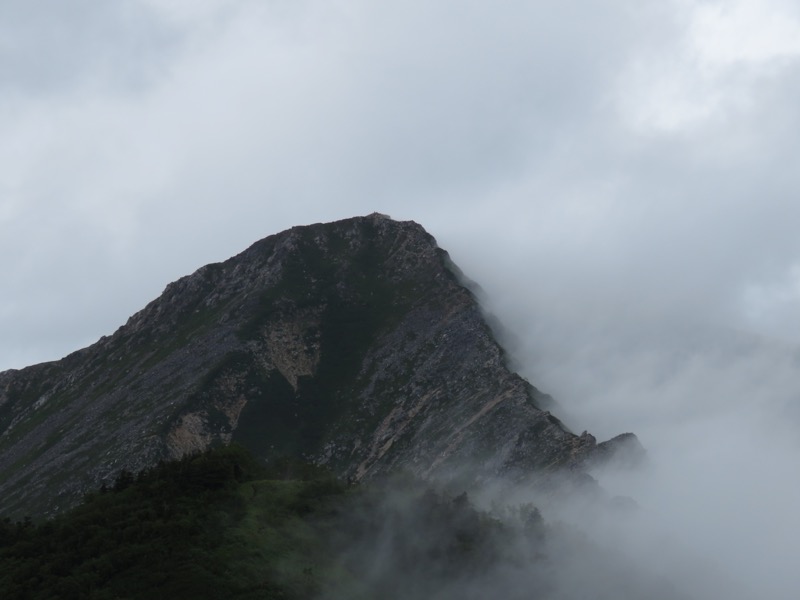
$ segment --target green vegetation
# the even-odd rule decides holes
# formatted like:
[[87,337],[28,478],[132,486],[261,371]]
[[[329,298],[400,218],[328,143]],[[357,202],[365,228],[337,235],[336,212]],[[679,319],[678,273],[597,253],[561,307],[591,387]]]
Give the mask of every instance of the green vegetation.
[[[35,526],[28,520],[16,523],[0,522],[0,585],[4,599],[105,598],[292,598],[279,593],[283,584],[274,578],[269,567],[249,574],[246,559],[252,549],[242,546],[240,529],[249,523],[253,498],[248,498],[258,479],[263,514],[282,514],[288,528],[293,512],[308,510],[309,503],[297,504],[316,490],[332,495],[343,490],[335,480],[316,472],[310,481],[264,481],[272,474],[243,449],[228,447],[159,466],[135,475],[122,471],[111,488],[88,495],[82,505],[50,521]],[[290,542],[294,534],[290,527],[280,537]],[[291,473],[310,474],[296,469]]]
[[[317,467],[284,458],[265,466],[239,447],[225,447],[162,465],[138,474],[122,472],[111,487],[88,495],[81,506],[52,520],[35,525],[28,519],[18,523],[0,522],[0,587],[4,600],[183,598],[299,599],[310,598],[386,598],[421,597],[486,571],[499,561],[513,536],[510,527],[470,507],[465,495],[452,499],[438,495],[410,479],[378,486],[349,488]],[[399,577],[415,583],[413,589],[396,586]]]

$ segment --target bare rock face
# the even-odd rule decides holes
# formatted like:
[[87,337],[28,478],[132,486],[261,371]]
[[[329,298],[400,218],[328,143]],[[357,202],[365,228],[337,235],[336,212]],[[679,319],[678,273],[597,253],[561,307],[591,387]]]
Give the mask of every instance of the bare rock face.
[[296,228],[264,239],[224,263],[208,265],[174,283],[115,333],[59,361],[0,373],[0,512],[10,515],[50,514],[74,504],[82,493],[112,479],[121,469],[133,471],[218,444],[240,443],[266,458],[290,454],[328,466],[342,476],[358,481],[401,468],[429,478],[466,477],[475,481],[500,475],[516,476],[582,466],[593,452],[606,452],[588,433],[578,437],[542,407],[545,396],[507,367],[503,351],[494,338],[472,293],[461,282],[459,271],[421,226],[376,215]]

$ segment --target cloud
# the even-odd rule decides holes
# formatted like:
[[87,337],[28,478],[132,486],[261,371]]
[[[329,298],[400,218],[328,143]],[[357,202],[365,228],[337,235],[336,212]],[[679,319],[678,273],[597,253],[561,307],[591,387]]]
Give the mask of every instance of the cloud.
[[754,62],[761,63],[785,58],[796,59],[800,52],[798,37],[800,30],[800,16],[794,4],[780,0],[757,2],[750,0],[739,0],[731,3],[703,3],[694,9],[690,27],[691,40],[704,63],[730,64]]
[[764,596],[779,598],[799,589],[788,560],[796,555],[796,447],[800,291],[798,287],[800,190],[797,8],[786,1],[521,2],[376,4],[360,0],[279,2],[130,0],[107,4],[70,0],[47,6],[13,0],[0,5],[0,49],[5,67],[0,79],[0,333],[0,370],[59,357],[113,331],[173,280],[208,262],[223,260],[260,238],[294,225],[379,211],[422,223],[485,290],[489,307],[517,337],[514,351],[522,372],[561,403],[557,414],[577,430],[588,429],[602,438],[633,429],[650,451],[653,468],[644,475],[603,474],[604,486],[636,497],[649,519],[640,543],[651,543],[663,530],[679,532],[679,542],[755,583]]
[[[170,281],[205,262],[223,259],[256,239],[291,225],[381,210],[402,218],[415,218],[433,229],[457,212],[481,210],[489,192],[514,181],[565,139],[565,114],[576,132],[594,110],[597,87],[625,50],[614,27],[620,12],[588,7],[599,27],[587,27],[573,7],[531,6],[512,2],[497,8],[445,4],[436,9],[420,4],[378,8],[363,2],[337,3],[148,3],[131,1],[113,8],[93,9],[82,1],[63,6],[71,15],[34,12],[26,3],[5,4],[6,22],[27,33],[8,37],[13,64],[4,81],[1,155],[6,166],[2,177],[4,260],[7,270],[38,271],[37,284],[11,279],[6,303],[42,294],[59,297],[67,314],[88,298],[96,318],[90,335],[106,334]],[[83,243],[93,244],[105,278],[96,296],[85,292],[85,278],[101,277],[80,252]],[[52,321],[51,331],[58,331],[59,310],[39,316]],[[65,337],[58,345],[65,354],[78,340]],[[581,36],[582,44],[570,44],[570,36]]]
[[9,0],[0,9],[0,27],[5,67],[0,85],[5,98],[14,97],[24,101],[32,97],[48,97],[69,92],[82,87],[94,87],[96,92],[134,93],[157,77],[160,65],[170,58],[174,33],[157,20],[144,3],[128,0],[110,5],[100,5],[84,0],[75,0],[43,6],[15,0]]

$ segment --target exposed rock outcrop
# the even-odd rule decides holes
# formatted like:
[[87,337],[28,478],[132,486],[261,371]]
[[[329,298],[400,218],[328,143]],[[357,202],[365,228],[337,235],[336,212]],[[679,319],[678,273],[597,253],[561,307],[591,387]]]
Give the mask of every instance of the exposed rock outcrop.
[[510,369],[472,293],[461,283],[459,271],[421,226],[376,215],[296,228],[261,240],[236,257],[206,267],[167,286],[163,294],[131,318],[115,334],[58,361],[0,374],[0,511],[11,515],[53,513],[75,502],[83,492],[109,480],[123,468],[132,471],[215,444],[239,442],[263,456],[294,455],[327,465],[342,476],[359,480],[402,467],[425,477],[465,476],[477,480],[503,474],[515,477],[568,467],[579,468],[592,453],[612,451],[588,434],[577,436],[543,408],[546,397]]

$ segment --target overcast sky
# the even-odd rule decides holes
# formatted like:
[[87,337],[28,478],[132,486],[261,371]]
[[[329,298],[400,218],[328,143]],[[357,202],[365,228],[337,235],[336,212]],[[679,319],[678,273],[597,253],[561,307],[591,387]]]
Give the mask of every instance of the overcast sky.
[[208,262],[223,260],[258,239],[291,226],[379,211],[422,223],[474,279],[498,297],[519,284],[539,316],[607,318],[619,308],[651,321],[669,316],[723,324],[800,342],[800,167],[800,10],[794,1],[768,0],[718,2],[623,0],[374,3],[360,0],[127,0],[115,2],[6,0],[0,4],[0,274],[0,368],[18,367],[61,356],[114,330],[172,281]]
[[[209,262],[222,261],[264,236],[298,225],[378,212],[424,224],[469,276],[484,287],[489,307],[507,324],[523,374],[560,400],[567,422],[603,436],[635,429],[655,460],[676,456],[638,494],[657,504],[666,489],[702,489],[700,497],[660,507],[670,528],[689,524],[697,545],[714,538],[713,552],[755,544],[770,558],[753,567],[759,586],[771,581],[768,597],[796,597],[797,512],[800,484],[777,473],[796,473],[799,461],[797,404],[800,329],[800,6],[795,0],[539,0],[378,2],[362,0],[2,0],[0,15],[0,370],[55,359],[111,333],[174,280]],[[771,502],[738,492],[744,468],[759,489],[780,489]],[[737,539],[726,514],[765,514]],[[738,499],[725,514],[707,496]],[[747,561],[729,556],[734,571]]]

